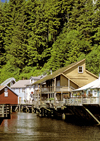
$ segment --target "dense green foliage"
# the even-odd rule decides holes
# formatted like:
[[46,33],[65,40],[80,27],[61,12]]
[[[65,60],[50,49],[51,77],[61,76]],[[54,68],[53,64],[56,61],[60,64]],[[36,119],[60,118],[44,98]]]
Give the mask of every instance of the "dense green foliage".
[[18,80],[23,78],[30,78],[30,76],[37,76],[43,73],[48,72],[52,69],[53,71],[59,68],[80,60],[86,57],[86,66],[88,70],[97,75],[100,71],[100,61],[99,63],[100,51],[100,0],[98,0],[94,5],[93,0],[9,0],[9,2],[5,2],[4,4],[0,3],[0,83],[6,79],[10,77],[14,77]]

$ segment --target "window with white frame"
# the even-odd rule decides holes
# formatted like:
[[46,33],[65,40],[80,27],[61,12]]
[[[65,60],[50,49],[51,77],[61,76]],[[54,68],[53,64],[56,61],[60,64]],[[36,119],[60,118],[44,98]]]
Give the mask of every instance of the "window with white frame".
[[78,73],[83,73],[83,66],[78,66]]
[[4,91],[4,96],[7,97],[8,97],[8,88],[5,88]]

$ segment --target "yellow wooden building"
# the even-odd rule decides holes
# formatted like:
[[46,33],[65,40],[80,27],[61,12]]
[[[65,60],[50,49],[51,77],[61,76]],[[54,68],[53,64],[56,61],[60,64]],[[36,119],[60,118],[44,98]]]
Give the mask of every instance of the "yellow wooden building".
[[65,99],[71,96],[71,91],[75,89],[79,88],[97,79],[98,77],[92,73],[86,70],[86,68],[85,59],[82,60],[71,64],[70,65],[59,69],[54,72],[53,73],[34,83],[31,85],[37,85],[37,83],[40,89],[39,93],[37,94],[39,95],[41,100],[46,100],[52,98],[54,98],[54,100],[62,101],[65,97]]

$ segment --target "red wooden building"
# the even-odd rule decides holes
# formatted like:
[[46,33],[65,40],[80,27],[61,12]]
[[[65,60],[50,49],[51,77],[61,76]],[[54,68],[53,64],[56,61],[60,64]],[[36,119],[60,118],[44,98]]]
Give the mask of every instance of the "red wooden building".
[[0,86],[0,104],[18,104],[18,96],[10,87],[6,86]]

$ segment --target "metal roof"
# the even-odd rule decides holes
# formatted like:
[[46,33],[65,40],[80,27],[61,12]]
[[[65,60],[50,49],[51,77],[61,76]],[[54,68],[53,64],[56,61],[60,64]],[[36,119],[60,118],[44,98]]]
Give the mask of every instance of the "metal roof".
[[30,83],[30,80],[21,80],[17,81],[13,86],[12,84],[11,88],[25,88],[26,86],[26,84]]
[[12,77],[7,79],[2,83],[0,84],[1,86],[4,85],[2,86],[9,84],[11,81],[15,81],[16,82],[15,78]]
[[33,80],[36,79],[41,79],[41,76],[31,76],[30,80],[31,79]]

